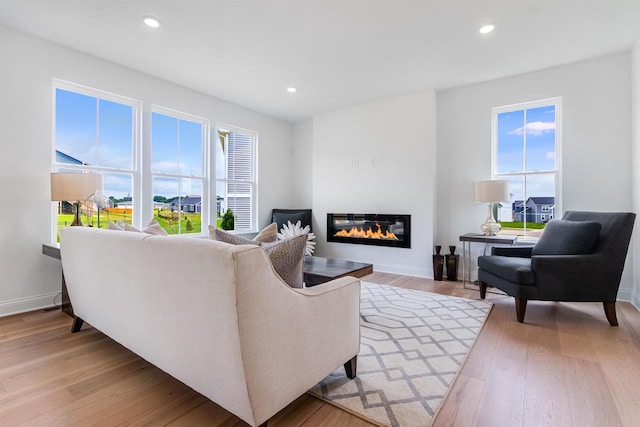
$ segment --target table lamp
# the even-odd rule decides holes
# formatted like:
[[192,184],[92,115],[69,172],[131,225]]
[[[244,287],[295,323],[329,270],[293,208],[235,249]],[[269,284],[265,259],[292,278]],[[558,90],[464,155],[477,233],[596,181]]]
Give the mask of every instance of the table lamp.
[[489,211],[487,218],[480,228],[484,235],[495,235],[501,230],[501,226],[495,219],[493,213],[493,204],[500,202],[505,202],[510,201],[509,186],[509,182],[502,180],[490,180],[486,181],[476,181],[474,184],[474,201],[478,203],[487,203]]
[[74,219],[71,226],[82,226],[80,202],[87,199],[97,191],[102,188],[102,175],[93,173],[51,173],[51,201],[60,201],[75,202],[75,208]]

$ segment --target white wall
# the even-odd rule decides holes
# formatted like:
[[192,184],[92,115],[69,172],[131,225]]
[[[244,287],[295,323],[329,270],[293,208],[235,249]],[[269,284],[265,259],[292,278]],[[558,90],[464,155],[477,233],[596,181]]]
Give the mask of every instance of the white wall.
[[[486,216],[486,207],[472,203],[472,182],[490,178],[491,132],[491,108],[511,104],[559,96],[563,98],[562,184],[561,193],[563,210],[632,211],[631,111],[630,56],[628,52],[475,85],[440,92],[437,97],[438,117],[438,154],[437,158],[438,182],[437,211],[435,226],[436,243],[446,244],[457,243],[459,235],[470,232],[479,232],[479,226]],[[630,255],[623,277],[619,297],[629,300],[631,295],[633,262]]]
[[[50,305],[55,294],[60,291],[60,262],[41,254],[41,243],[51,241],[51,208],[49,184],[52,156],[52,79],[57,78],[126,96],[143,101],[143,108],[147,114],[152,104],[159,105],[210,119],[212,126],[220,122],[257,131],[259,135],[259,224],[267,225],[272,207],[290,204],[292,178],[290,164],[293,128],[289,124],[224,101],[216,99],[85,54],[4,28],[0,27],[0,268],[2,275],[0,290],[0,315],[29,310]],[[96,274],[109,273],[108,260],[105,260],[105,270]]]
[[[313,121],[313,208],[318,238],[317,251],[319,255],[373,263],[375,270],[427,277],[433,277],[431,257],[432,248],[433,218],[435,195],[435,95],[433,91],[425,91],[316,116]],[[326,214],[332,212],[347,213],[411,214],[412,245],[410,249],[326,242]]]
[[[631,53],[632,99],[632,139],[633,189],[633,211],[637,213],[640,212],[640,39],[636,44]],[[634,268],[632,301],[635,306],[640,309],[640,248],[640,232],[637,231],[640,226],[640,218],[636,218],[634,237],[634,242],[633,263]]]
[[293,188],[292,201],[292,205],[284,208],[305,209],[311,208],[313,200],[313,120],[308,120],[294,125],[292,156]]

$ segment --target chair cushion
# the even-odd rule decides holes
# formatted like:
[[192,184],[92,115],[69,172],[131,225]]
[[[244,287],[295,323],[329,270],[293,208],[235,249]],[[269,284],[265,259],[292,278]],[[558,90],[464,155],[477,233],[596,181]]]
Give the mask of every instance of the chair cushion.
[[527,258],[510,257],[502,256],[481,256],[477,259],[479,268],[508,281],[522,285],[533,285],[535,281],[535,276],[531,268],[531,259]]
[[546,226],[544,232],[532,250],[532,255],[577,255],[590,253],[597,241],[602,227],[600,223],[592,221],[551,220]]

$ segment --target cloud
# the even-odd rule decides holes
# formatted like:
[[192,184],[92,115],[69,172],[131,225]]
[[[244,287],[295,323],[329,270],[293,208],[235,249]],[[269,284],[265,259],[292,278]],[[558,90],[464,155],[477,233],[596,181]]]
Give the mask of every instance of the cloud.
[[546,153],[546,159],[552,160],[555,159],[555,152],[551,151]]
[[555,131],[556,126],[554,122],[547,122],[537,121],[535,122],[528,123],[523,127],[521,127],[509,132],[510,135],[523,135],[525,130],[528,135],[539,136],[545,133]]

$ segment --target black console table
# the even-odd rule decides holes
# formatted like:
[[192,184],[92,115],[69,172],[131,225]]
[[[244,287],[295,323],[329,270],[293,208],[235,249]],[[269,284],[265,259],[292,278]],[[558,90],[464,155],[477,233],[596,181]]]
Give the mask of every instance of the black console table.
[[[64,275],[64,271],[62,271],[61,277],[62,299],[62,303],[61,307],[63,312],[72,317],[74,317],[73,308],[70,301],[67,289]],[[60,247],[58,243],[43,243],[42,246],[42,254],[61,260]]]

